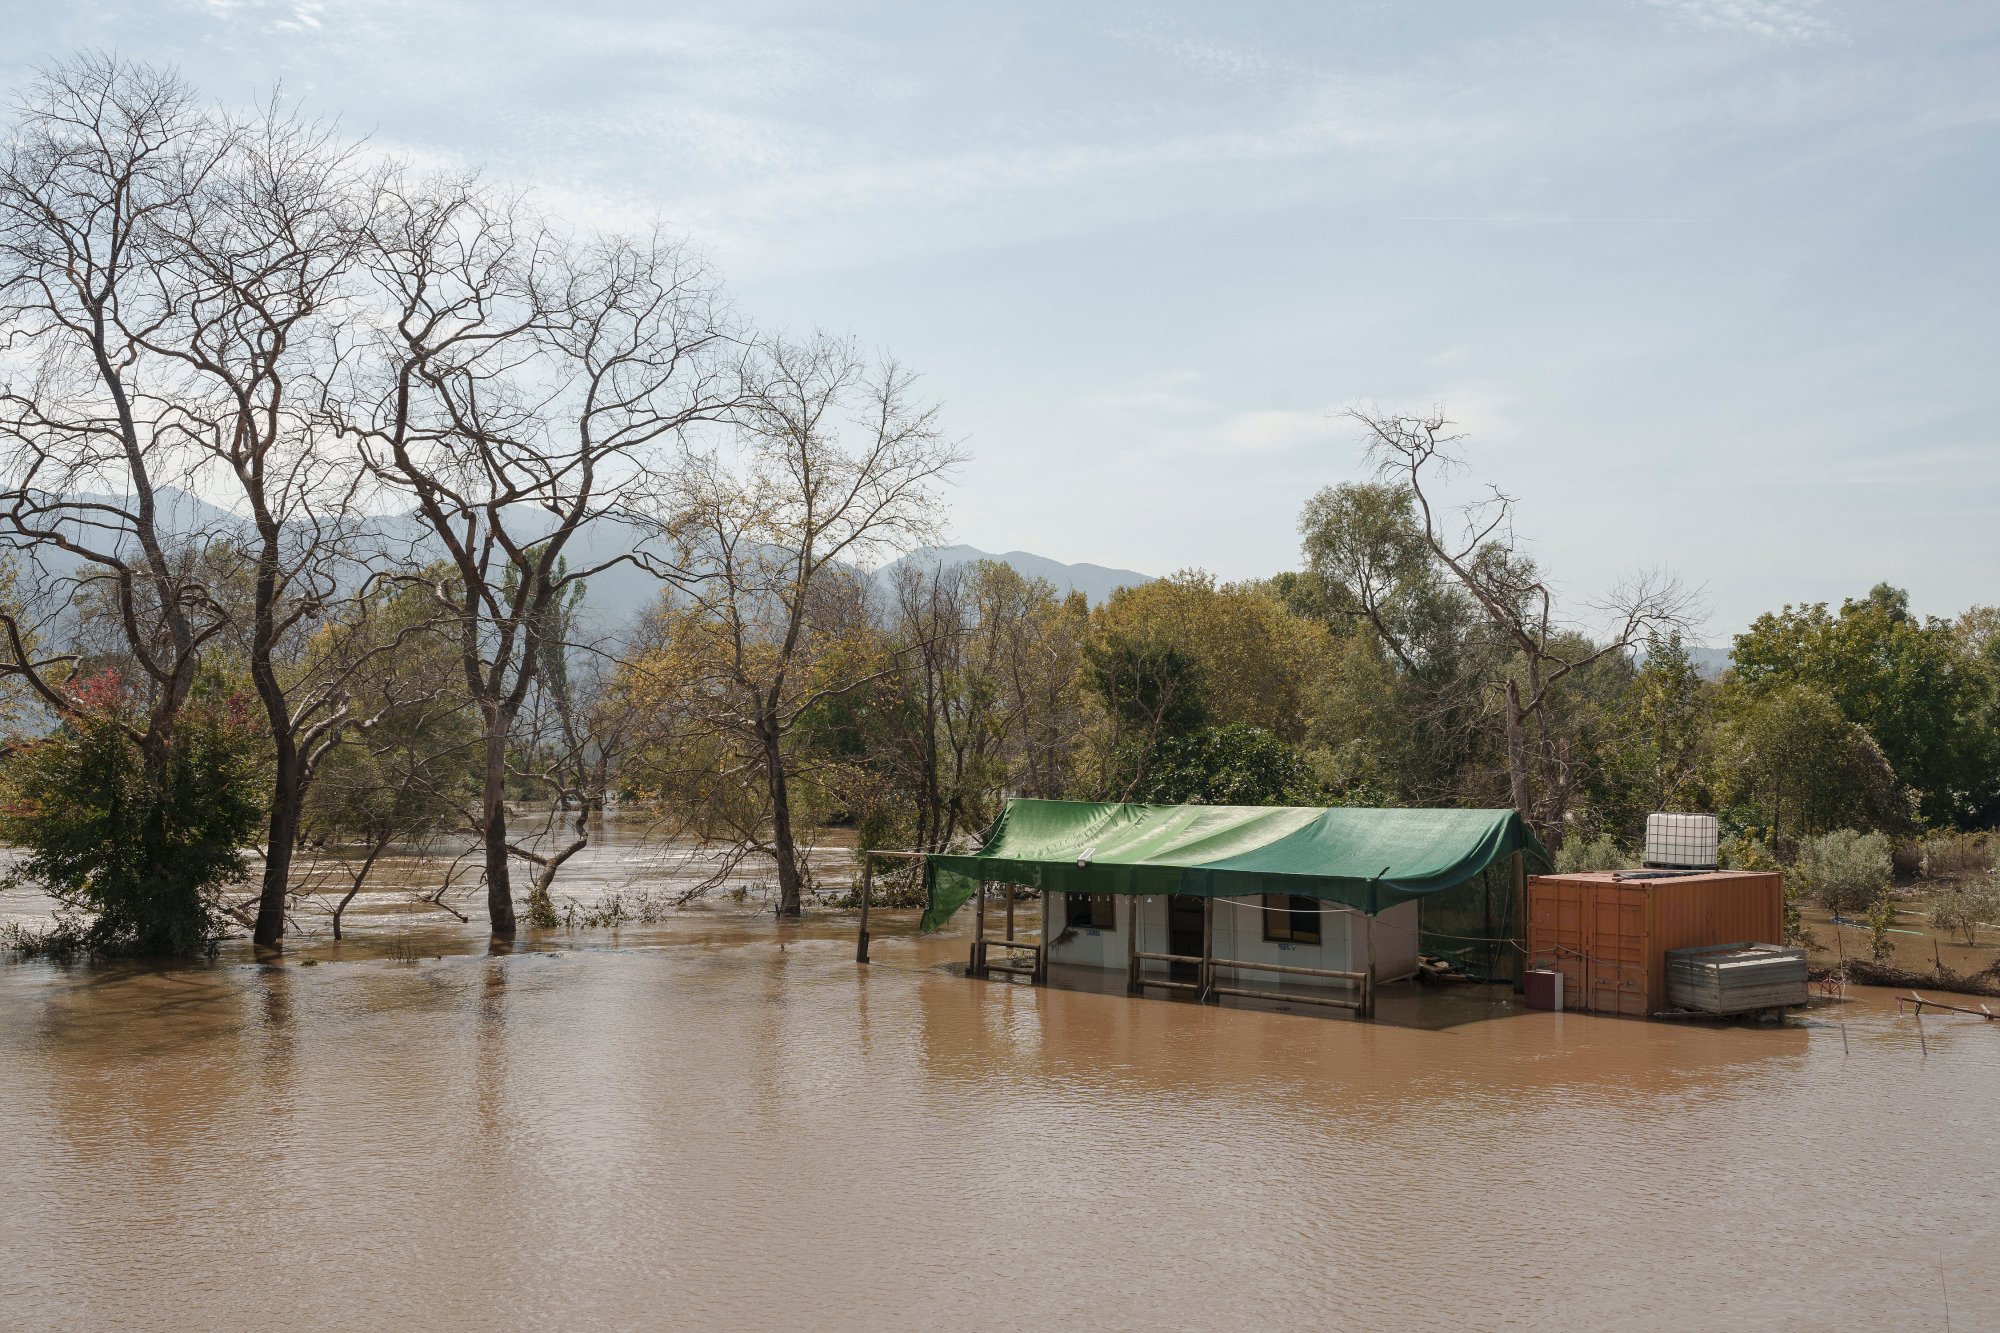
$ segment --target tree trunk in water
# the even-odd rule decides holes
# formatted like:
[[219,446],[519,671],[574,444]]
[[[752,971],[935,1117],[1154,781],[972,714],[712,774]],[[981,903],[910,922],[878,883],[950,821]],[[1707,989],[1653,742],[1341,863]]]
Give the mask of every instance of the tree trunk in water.
[[788,781],[778,737],[767,733],[764,741],[769,785],[772,807],[773,845],[780,890],[779,916],[793,918],[802,917],[802,880],[799,871],[789,806]]
[[253,933],[253,944],[259,948],[280,948],[285,926],[285,908],[291,864],[298,837],[301,797],[298,753],[289,733],[277,739],[274,781],[267,837],[265,866]]
[[506,726],[489,720],[486,739],[483,783],[482,828],[490,930],[494,937],[512,938],[518,930],[511,892],[505,799],[505,758]]
[[[285,928],[285,904],[294,849],[297,842],[303,792],[303,772],[288,705],[271,659],[265,628],[261,624],[251,661],[251,673],[271,729],[274,749],[273,786],[262,882],[252,941],[258,949],[274,949],[280,946]],[[260,576],[259,592],[263,594],[265,582]]]

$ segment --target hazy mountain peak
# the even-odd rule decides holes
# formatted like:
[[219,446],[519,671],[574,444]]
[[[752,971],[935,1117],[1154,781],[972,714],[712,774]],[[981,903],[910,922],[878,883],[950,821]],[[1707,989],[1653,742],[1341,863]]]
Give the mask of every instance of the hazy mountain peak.
[[963,544],[919,549],[880,568],[874,575],[879,584],[886,584],[896,569],[910,563],[932,568],[958,566],[990,560],[1009,565],[1023,577],[1044,579],[1056,588],[1059,594],[1080,591],[1093,606],[1104,601],[1116,590],[1152,582],[1155,577],[1134,571],[1086,563],[1068,564],[1030,552],[1016,551],[994,554]]

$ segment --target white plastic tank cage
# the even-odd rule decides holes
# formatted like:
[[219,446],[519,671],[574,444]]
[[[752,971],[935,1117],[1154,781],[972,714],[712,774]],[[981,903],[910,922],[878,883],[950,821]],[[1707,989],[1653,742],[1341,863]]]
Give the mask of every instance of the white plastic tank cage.
[[1653,813],[1647,819],[1643,861],[1646,866],[1673,869],[1711,870],[1718,866],[1719,823],[1715,816],[1695,814]]

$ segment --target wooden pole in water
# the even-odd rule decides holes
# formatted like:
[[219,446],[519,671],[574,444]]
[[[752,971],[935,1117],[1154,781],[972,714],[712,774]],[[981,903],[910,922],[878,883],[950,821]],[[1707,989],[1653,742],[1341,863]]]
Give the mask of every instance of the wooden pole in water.
[[1374,1015],[1374,991],[1376,976],[1376,961],[1372,927],[1374,918],[1372,913],[1364,913],[1364,931],[1366,946],[1366,980],[1364,984],[1364,993],[1366,1004],[1364,1016],[1371,1019]]
[[975,893],[975,931],[968,964],[968,974],[977,977],[984,976],[986,913],[985,907],[986,883],[980,880]]
[[1015,941],[1016,886],[1009,882],[1005,886],[1005,937],[1010,943]]
[[[1139,993],[1140,961],[1137,956],[1139,949],[1140,898],[1135,895],[1126,895],[1125,900],[1127,906],[1126,917],[1126,932],[1128,983],[1128,994]],[[1044,935],[1046,939],[1047,933],[1045,925]]]
[[1213,940],[1214,898],[1203,896],[1202,947],[1201,961],[1198,967],[1198,982],[1197,999],[1208,1003],[1213,984]]
[[861,871],[859,917],[856,960],[858,964],[869,964],[869,920],[872,879],[872,856],[864,849],[861,853]]

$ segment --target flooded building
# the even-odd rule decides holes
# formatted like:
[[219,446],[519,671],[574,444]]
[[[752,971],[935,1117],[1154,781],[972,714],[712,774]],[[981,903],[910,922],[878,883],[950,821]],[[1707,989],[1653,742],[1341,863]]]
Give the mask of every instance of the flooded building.
[[[1412,975],[1424,953],[1452,957],[1494,976],[1517,966],[1512,946],[1527,872],[1549,869],[1547,852],[1515,811],[1197,806],[1019,800],[1010,803],[978,854],[928,857],[930,906],[924,924],[935,929],[970,900],[978,917],[968,962],[974,975],[1002,969],[1033,974],[1036,980],[1121,976],[1128,990],[1166,989],[1210,1000],[1240,995],[1370,1011],[1375,986]],[[1000,931],[989,928],[984,885],[1022,886],[1042,891],[1046,930],[1034,939],[1017,932],[1011,892]]]

